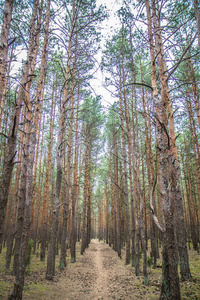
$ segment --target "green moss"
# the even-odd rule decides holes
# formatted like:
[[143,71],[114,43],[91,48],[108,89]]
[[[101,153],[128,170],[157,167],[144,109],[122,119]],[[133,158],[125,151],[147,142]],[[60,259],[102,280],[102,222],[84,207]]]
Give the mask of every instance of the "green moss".
[[30,266],[31,262],[32,249],[34,244],[34,241],[31,239],[29,239],[27,251],[26,258],[26,266]]

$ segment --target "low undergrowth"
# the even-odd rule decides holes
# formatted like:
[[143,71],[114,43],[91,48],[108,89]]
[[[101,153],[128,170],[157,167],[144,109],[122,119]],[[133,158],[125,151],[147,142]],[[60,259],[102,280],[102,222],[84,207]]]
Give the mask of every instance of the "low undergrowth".
[[[39,300],[48,299],[62,299],[63,296],[59,295],[58,291],[62,288],[61,282],[66,278],[66,283],[71,271],[77,265],[70,262],[70,254],[68,249],[68,254],[67,261],[68,267],[63,271],[59,269],[59,256],[56,257],[56,273],[53,283],[45,279],[46,265],[46,261],[41,263],[38,250],[35,255],[31,255],[30,265],[27,267],[23,299]],[[153,299],[155,300],[159,298],[159,293],[161,285],[162,270],[161,265],[162,264],[161,259],[158,259],[157,265],[158,267],[154,269],[149,262],[148,271],[148,285],[143,285],[142,271],[140,276],[136,277],[135,274],[134,269],[131,265],[125,266],[129,272],[130,275],[120,283],[120,277],[116,279],[114,289],[118,286],[125,284],[127,292],[128,294],[129,284],[134,282],[134,290],[132,286],[131,293],[140,299],[148,300]],[[189,250],[190,266],[192,276],[191,280],[184,282],[180,282],[182,299],[183,300],[189,299],[194,300],[200,299],[200,255],[192,250]],[[12,292],[13,286],[15,279],[12,273],[12,266],[10,270],[5,270],[5,264],[6,248],[5,247],[0,255],[0,299],[7,299],[8,295]],[[77,260],[80,260],[80,245],[78,242],[77,251]],[[121,295],[121,299],[129,299],[125,294]],[[122,252],[122,260],[124,260],[124,249]],[[142,258],[140,269],[142,270]],[[119,298],[110,298],[114,300]],[[68,299],[73,300],[73,297]]]

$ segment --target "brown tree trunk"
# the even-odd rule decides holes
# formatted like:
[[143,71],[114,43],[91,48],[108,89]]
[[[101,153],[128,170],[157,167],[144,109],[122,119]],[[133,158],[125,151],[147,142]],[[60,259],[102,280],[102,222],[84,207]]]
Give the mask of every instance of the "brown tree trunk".
[[[129,107],[128,109],[127,98],[127,93],[125,87],[123,89],[124,102],[125,114],[126,125],[127,133],[128,152],[128,156],[129,176],[130,191],[131,199],[131,216],[132,226],[131,231],[132,245],[131,249],[132,255],[132,266],[136,265],[135,264],[135,217],[134,204],[133,185],[133,177],[135,181],[135,173],[133,176],[132,171],[132,167],[133,147],[132,140],[133,138],[131,132],[130,120]],[[125,78],[124,69],[122,66],[123,80],[123,86],[125,86]]]
[[199,152],[199,146],[196,129],[193,115],[191,102],[189,92],[187,97],[186,95],[186,100],[188,112],[190,126],[190,130],[192,142],[193,152],[194,152],[195,166],[196,181],[197,187],[197,191],[198,203],[200,200],[200,180],[199,165],[199,161],[200,157]]
[[62,165],[63,155],[64,149],[62,141],[63,141],[64,123],[64,117],[65,107],[62,106],[62,109],[60,119],[59,130],[57,144],[57,151],[56,155],[57,165],[56,184],[54,198],[54,206],[53,211],[52,222],[50,232],[50,238],[48,250],[47,264],[46,279],[51,280],[53,280],[53,277],[55,273],[55,264],[56,246],[57,234],[58,230],[59,216],[59,202],[61,186],[62,178]]
[[2,176],[0,184],[0,219],[2,220],[0,224],[0,237],[1,239],[3,224],[4,224],[5,214],[7,203],[8,194],[11,177],[13,168],[13,164],[16,153],[16,146],[19,123],[21,108],[26,87],[28,78],[28,73],[36,54],[35,50],[36,46],[35,39],[35,23],[39,2],[38,0],[35,0],[30,25],[29,49],[28,53],[28,57],[27,61],[24,66],[20,85],[15,107],[11,118],[10,125],[9,134],[7,142],[5,159],[2,172]]
[[84,158],[85,156],[85,162],[84,181],[84,195],[83,202],[82,221],[82,238],[81,251],[82,256],[86,248],[86,211],[87,207],[88,191],[90,174],[89,159],[90,152],[89,145],[89,138],[87,132],[86,135],[86,140],[85,153]]
[[113,160],[114,176],[113,181],[114,179],[114,199],[115,205],[114,203],[115,209],[114,207],[115,217],[115,222],[114,222],[116,229],[115,228],[116,236],[116,250],[118,254],[118,255],[121,259],[121,237],[120,218],[120,205],[119,190],[118,171],[118,148],[117,137],[117,133],[115,130],[113,133],[113,145],[114,151]]
[[[190,219],[190,225],[191,237],[194,250],[195,250],[198,252],[199,252],[198,241],[198,237],[197,228],[198,228],[196,220],[194,202],[194,191],[192,187],[192,181],[190,168],[189,161],[189,153],[188,148],[185,141],[185,147],[186,161],[184,165],[183,166],[185,181],[187,181],[188,182],[187,187],[188,185],[187,192],[188,207]],[[187,174],[186,172],[187,170]]]
[[[16,230],[16,221],[17,211],[18,199],[19,185],[21,172],[22,162],[21,164],[22,156],[22,152],[23,148],[21,146],[18,153],[18,160],[19,162],[17,166],[16,173],[15,183],[13,195],[13,200],[11,218],[11,222],[10,227],[8,231],[8,240],[6,256],[6,264],[5,268],[8,270],[10,267],[12,252],[13,244],[15,236]],[[21,132],[21,139],[23,145],[23,132]]]
[[[35,254],[37,242],[38,228],[39,226],[40,228],[41,213],[42,193],[43,182],[45,163],[45,153],[43,157],[44,147],[43,148],[44,144],[43,145],[44,138],[44,131],[45,117],[43,117],[42,133],[40,145],[40,158],[38,172],[39,173],[38,177],[38,181],[37,190],[35,197],[35,210],[33,222],[32,226],[33,232],[33,239],[34,243],[33,248],[33,253]],[[42,120],[42,115],[41,118]],[[42,166],[43,164],[43,168]]]
[[4,89],[2,98],[0,104],[0,129],[1,131],[2,123],[2,119],[4,111],[5,102],[6,100],[6,96],[8,81],[11,68],[12,59],[13,59],[14,42],[13,42],[11,50],[9,62],[7,71],[7,75],[6,77]]
[[176,246],[175,242],[174,225],[173,213],[174,211],[174,198],[168,188],[169,184],[165,170],[169,170],[170,180],[174,180],[171,173],[173,170],[172,166],[173,158],[172,146],[169,146],[169,134],[167,133],[166,110],[166,100],[167,87],[166,74],[164,66],[164,55],[162,45],[161,34],[157,18],[156,9],[154,0],[152,0],[152,6],[154,30],[156,50],[159,67],[159,73],[161,84],[161,102],[158,96],[156,79],[155,58],[153,45],[150,10],[148,0],[145,1],[147,10],[148,20],[149,39],[151,59],[151,76],[153,92],[154,107],[155,107],[157,122],[157,138],[160,155],[160,168],[161,182],[162,198],[165,221],[165,235],[163,253],[163,283],[161,293],[161,299],[180,299],[180,290],[177,263]]
[[199,48],[200,50],[200,10],[198,0],[193,0],[193,3],[195,14],[196,19],[197,23],[198,41]]
[[[1,107],[1,103],[5,86],[6,84],[6,77],[7,63],[8,45],[8,41],[11,23],[13,7],[14,0],[6,0],[4,5],[3,18],[2,28],[1,32],[0,41],[0,109]],[[0,115],[2,115],[2,111],[0,111]]]
[[[199,98],[198,89],[196,81],[195,74],[192,61],[191,58],[188,63],[186,60],[187,71],[191,84],[192,89],[193,97],[194,100],[196,113],[199,127],[200,129],[200,111]],[[191,55],[190,51],[188,51],[190,55]],[[186,73],[186,77],[187,79],[187,75]]]
[[160,20],[158,19],[155,6],[155,1],[152,1],[152,6],[154,29],[155,41],[157,57],[158,57],[159,76],[161,84],[161,100],[163,108],[162,117],[162,121],[166,129],[168,123],[166,111],[168,107],[169,115],[169,125],[170,137],[165,135],[166,150],[168,145],[170,142],[169,157],[168,161],[169,165],[169,171],[171,183],[170,197],[175,198],[176,215],[175,219],[176,223],[176,233],[180,263],[181,276],[182,280],[186,280],[191,277],[187,247],[186,238],[185,226],[184,222],[183,213],[182,198],[180,184],[180,169],[178,161],[178,156],[177,152],[175,131],[173,111],[172,106],[168,85],[168,79],[166,71],[166,65],[165,61],[161,31],[159,23]]
[[50,192],[50,187],[51,167],[52,156],[53,136],[53,130],[55,114],[55,110],[56,104],[54,104],[55,98],[54,92],[57,90],[53,84],[52,97],[51,110],[51,114],[49,136],[49,141],[47,158],[46,177],[45,179],[44,194],[42,212],[42,217],[40,229],[41,229],[41,243],[40,256],[40,260],[43,261],[45,260],[45,256],[47,237],[48,215],[48,208]]
[[62,177],[62,169],[64,150],[65,128],[66,111],[66,107],[68,99],[68,84],[70,72],[71,55],[71,51],[72,37],[74,32],[75,24],[75,1],[73,1],[73,8],[71,26],[68,47],[68,51],[67,66],[65,76],[64,97],[61,109],[58,137],[57,148],[57,171],[56,188],[54,200],[54,209],[53,218],[50,236],[50,241],[48,253],[47,267],[46,278],[52,280],[54,275],[55,269],[56,242],[58,226],[59,218],[59,200],[61,187]]
[[78,91],[77,107],[76,116],[76,129],[75,142],[75,146],[74,169],[74,178],[73,183],[72,202],[72,216],[71,235],[71,248],[70,246],[71,254],[71,261],[72,263],[76,262],[76,249],[77,229],[77,219],[78,199],[79,194],[78,175],[78,166],[79,156],[78,158],[79,144],[78,126],[79,106],[79,88]]
[[120,88],[120,114],[121,126],[122,144],[122,155],[123,159],[124,175],[124,180],[125,206],[125,210],[126,228],[126,260],[125,258],[126,264],[129,264],[130,262],[130,224],[129,220],[130,218],[129,213],[129,209],[128,190],[127,169],[126,157],[125,140],[124,133],[123,114],[122,100],[121,85]]
[[[32,198],[33,194],[33,170],[35,153],[36,137],[37,119],[40,114],[40,105],[37,100],[36,107],[34,107],[30,100],[30,96],[26,91],[25,96],[25,103],[27,112],[26,115],[26,121],[24,142],[23,148],[22,171],[22,175],[24,187],[24,218],[22,226],[20,243],[19,254],[19,259],[18,266],[16,274],[16,281],[14,285],[14,289],[10,299],[22,299],[22,295],[24,284],[24,280],[26,265],[26,257],[30,233],[31,223]],[[43,1],[41,1],[40,5],[38,23],[36,37],[36,49],[34,58],[31,65],[31,71],[34,72],[36,56],[38,51],[39,37],[41,21],[42,12],[43,8]],[[31,85],[31,79],[30,82]]]
[[[75,51],[75,55],[73,65],[72,76],[72,80],[70,92],[69,98],[70,96],[69,111],[69,127],[68,131],[67,150],[66,165],[67,163],[66,170],[65,183],[66,193],[64,201],[63,210],[63,216],[62,237],[61,243],[60,262],[60,268],[63,269],[66,267],[66,253],[67,245],[66,240],[69,235],[68,230],[71,228],[68,228],[68,220],[70,216],[69,209],[71,199],[70,195],[71,187],[71,168],[72,146],[73,129],[74,119],[74,96],[75,82],[76,60],[77,40],[76,42]],[[73,30],[71,32],[71,37],[68,48],[68,60],[67,71],[68,73],[70,69],[71,57],[71,44],[72,40]],[[74,6],[74,10],[73,14],[76,14],[75,13],[75,8]],[[67,101],[66,97],[64,101]]]
[[[145,126],[145,136],[146,150],[147,156],[146,154],[147,162],[148,182],[148,188],[149,196],[150,198],[150,193],[152,193],[154,182],[154,176],[157,176],[154,171],[153,160],[153,155],[151,141],[151,128],[152,127],[148,128],[147,119],[146,104],[145,102],[144,87],[142,87],[142,98],[144,114]],[[153,259],[153,265],[155,269],[156,267],[157,256],[159,252],[157,240],[157,227],[152,217],[151,224],[151,256]],[[155,199],[155,195],[153,193],[152,198],[152,203],[154,210],[154,212],[157,216],[157,212]],[[143,75],[141,63],[140,61],[141,77],[142,83],[143,81]],[[150,130],[150,135],[149,133]]]

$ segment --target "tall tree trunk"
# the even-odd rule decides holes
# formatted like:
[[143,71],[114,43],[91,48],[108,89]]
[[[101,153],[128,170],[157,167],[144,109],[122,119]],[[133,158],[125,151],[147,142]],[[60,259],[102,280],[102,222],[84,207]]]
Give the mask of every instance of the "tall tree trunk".
[[[33,194],[33,172],[35,152],[36,138],[37,120],[40,114],[40,109],[41,105],[40,103],[40,99],[37,99],[35,107],[30,99],[30,94],[26,92],[25,95],[25,103],[27,112],[26,115],[25,138],[25,143],[23,146],[22,173],[22,177],[24,180],[24,213],[23,228],[21,232],[20,244],[19,253],[19,259],[18,266],[16,274],[16,281],[14,285],[14,289],[10,299],[22,299],[22,295],[24,284],[24,280],[26,265],[26,257],[30,233],[31,223],[32,198]],[[43,1],[41,1],[39,11],[37,30],[35,38],[36,40],[35,56],[31,63],[31,70],[33,75],[35,66],[35,62],[39,46],[39,37],[43,7]],[[28,90],[30,90],[30,86],[29,84]],[[31,78],[30,83],[31,85]]]
[[56,155],[57,165],[56,184],[54,198],[53,214],[52,218],[52,222],[50,232],[50,238],[48,250],[47,264],[46,279],[51,280],[53,280],[53,277],[55,273],[55,264],[56,246],[57,234],[58,230],[59,216],[59,202],[61,186],[62,178],[62,163],[64,150],[64,146],[62,142],[63,140],[63,136],[65,123],[64,121],[65,109],[65,105],[62,105],[62,109],[60,119],[59,130],[57,144],[57,151]]
[[[74,91],[76,82],[75,80],[76,62],[77,38],[76,40],[75,51],[75,55],[73,65],[72,76],[72,80],[70,92],[69,115],[69,125],[68,134],[67,147],[67,151],[66,164],[67,162],[66,171],[66,177],[65,181],[66,187],[66,193],[63,208],[63,217],[62,238],[61,243],[60,264],[60,268],[62,269],[66,267],[66,253],[67,245],[66,241],[69,234],[68,232],[70,228],[68,228],[68,220],[70,215],[69,210],[70,203],[71,199],[70,195],[71,187],[71,168],[72,146],[73,129],[74,119]],[[69,43],[68,52],[69,58],[68,64],[68,68],[70,68],[71,56],[71,43]],[[73,30],[71,33],[71,40],[72,38]],[[75,6],[74,9],[75,11]]]
[[42,115],[41,118],[42,120],[43,118],[42,133],[40,145],[40,158],[38,172],[39,173],[38,178],[38,182],[37,191],[35,197],[35,210],[33,222],[32,226],[33,232],[33,239],[34,243],[33,248],[33,253],[35,254],[37,242],[38,228],[39,226],[40,228],[41,221],[40,223],[41,217],[41,213],[42,195],[43,179],[44,175],[45,161],[45,152],[43,157],[44,148],[43,145],[44,145],[43,140],[44,142],[44,133],[45,115],[42,119]]
[[[12,252],[13,244],[15,236],[16,228],[16,224],[17,208],[18,202],[19,184],[20,180],[22,163],[21,164],[22,157],[22,153],[23,147],[20,147],[18,154],[18,160],[19,162],[17,166],[16,173],[15,183],[13,196],[13,200],[11,218],[11,222],[10,227],[8,231],[8,240],[6,256],[6,269],[9,269],[10,267]],[[21,132],[21,139],[23,145],[23,132]]]
[[[157,174],[154,175],[153,157],[151,141],[151,128],[148,128],[147,119],[146,104],[145,102],[144,87],[142,87],[142,98],[144,114],[145,126],[145,136],[146,150],[147,156],[146,154],[147,162],[148,182],[148,188],[149,196],[152,191],[154,183],[154,176],[157,176]],[[156,268],[156,264],[158,251],[157,234],[157,227],[152,217],[151,224],[151,257],[153,257],[153,262],[154,268]],[[156,203],[155,200],[155,196],[153,193],[152,198],[152,204],[154,209],[154,213],[157,215]],[[141,61],[140,60],[140,64],[141,78],[143,84],[143,74],[142,70]],[[150,130],[150,135],[149,133]]]
[[132,137],[131,130],[130,121],[130,117],[129,110],[127,102],[127,94],[125,86],[125,76],[124,69],[122,66],[123,84],[124,88],[123,89],[123,95],[125,112],[125,116],[127,133],[128,153],[128,157],[129,177],[130,190],[131,200],[131,216],[132,226],[131,230],[132,246],[131,251],[132,249],[132,266],[136,265],[135,264],[135,217],[134,204],[133,185],[133,178],[135,177],[135,173],[133,176],[132,171],[132,158],[134,154],[133,151]]
[[[0,109],[1,107],[1,103],[5,86],[6,82],[7,61],[8,47],[8,41],[11,23],[13,8],[13,6],[14,0],[6,0],[4,5],[3,18],[2,28],[1,32],[0,41]],[[0,116],[2,113],[2,111],[0,111]]]
[[84,195],[83,202],[82,221],[82,238],[81,251],[82,256],[86,248],[86,211],[87,207],[88,191],[90,174],[89,159],[90,152],[89,145],[89,138],[87,132],[86,135],[86,140],[85,153],[84,158],[85,156],[85,162],[84,181]]
[[[187,162],[183,163],[183,167],[185,180],[186,181],[188,182],[187,186],[188,210],[189,208],[190,223],[191,237],[194,250],[195,250],[198,252],[199,252],[198,241],[198,237],[197,228],[198,228],[196,220],[194,202],[194,191],[192,187],[192,181],[190,168],[189,161],[189,155],[188,146],[187,146],[185,141],[184,140],[185,146],[186,161]],[[187,170],[187,175],[186,173]]]
[[71,235],[71,248],[70,246],[71,254],[71,261],[72,263],[76,262],[76,249],[77,229],[77,219],[78,199],[79,194],[78,175],[78,163],[79,159],[78,155],[79,145],[78,124],[79,106],[79,87],[78,90],[77,108],[76,115],[76,128],[75,143],[75,147],[74,166],[74,178],[73,183],[72,202],[72,216]]
[[[196,113],[199,127],[200,129],[200,112],[199,97],[197,84],[196,80],[193,65],[191,57],[190,60],[188,61],[186,61],[187,73],[185,72],[186,79],[189,75],[189,79],[191,83],[192,90]],[[190,51],[188,51],[190,55],[191,56],[191,55]],[[182,47],[184,51],[184,47],[182,45]]]
[[42,212],[41,228],[40,226],[41,232],[41,243],[40,256],[40,260],[43,261],[45,260],[45,255],[47,239],[47,235],[48,217],[48,208],[50,192],[50,187],[51,167],[52,156],[53,138],[53,130],[55,113],[56,102],[54,105],[55,97],[54,92],[57,91],[53,83],[52,97],[51,110],[51,114],[49,136],[49,141],[47,159],[46,176],[45,181],[44,194]]
[[[154,107],[155,107],[157,122],[157,139],[159,147],[160,157],[160,168],[161,182],[162,198],[166,229],[165,234],[163,253],[163,282],[160,299],[180,299],[180,290],[177,263],[176,246],[175,242],[174,225],[173,213],[174,211],[174,199],[168,188],[168,180],[166,172],[168,169],[170,180],[172,180],[171,173],[171,167],[173,155],[171,147],[167,146],[168,139],[166,123],[166,87],[163,83],[163,78],[160,76],[165,76],[165,69],[163,66],[164,53],[163,53],[161,36],[156,13],[155,1],[152,0],[153,21],[154,25],[155,40],[157,56],[159,64],[159,73],[162,86],[161,93],[162,91],[161,102],[158,96],[156,77],[155,58],[152,33],[150,9],[148,0],[145,1],[147,11],[148,21],[148,28],[151,62],[151,76],[153,92]],[[164,127],[160,125],[164,123]],[[166,81],[164,81],[165,85]]]
[[130,225],[129,218],[130,220],[129,213],[129,209],[128,190],[127,169],[126,157],[125,140],[124,131],[123,116],[122,97],[121,88],[121,84],[120,87],[120,114],[121,126],[122,144],[122,155],[123,159],[124,175],[124,188],[125,196],[125,208],[126,232],[126,260],[125,258],[126,264],[129,264],[130,262]]
[[182,280],[186,280],[191,277],[187,247],[185,227],[183,213],[182,198],[180,184],[180,170],[177,151],[173,111],[172,106],[168,85],[168,79],[166,71],[166,66],[164,54],[163,45],[160,26],[156,11],[155,4],[155,0],[153,0],[152,3],[153,21],[154,25],[155,45],[158,61],[159,72],[159,76],[161,84],[161,92],[162,114],[162,121],[166,129],[168,122],[166,110],[168,107],[169,115],[169,125],[170,137],[165,135],[166,150],[170,142],[170,147],[168,156],[169,170],[171,184],[170,197],[175,198],[176,216],[175,220],[176,222],[176,233],[180,263],[181,276]]
[[199,1],[197,0],[193,0],[193,4],[195,13],[195,15],[197,23],[198,41],[199,48],[200,50],[200,14]]
[[118,150],[117,135],[117,131],[113,132],[113,144],[114,151],[113,160],[114,174],[114,178],[113,178],[115,186],[114,187],[114,191],[115,213],[116,231],[116,250],[118,253],[118,255],[121,259],[121,237],[120,218],[120,202],[119,193],[118,168]]
[[11,178],[13,167],[13,163],[15,158],[16,152],[16,146],[19,123],[21,108],[26,88],[27,84],[29,70],[35,57],[37,53],[35,52],[36,46],[35,21],[36,19],[39,2],[38,0],[35,0],[31,19],[30,24],[30,31],[29,44],[28,57],[23,69],[23,72],[20,84],[18,95],[16,100],[16,104],[11,118],[10,125],[9,134],[7,142],[5,158],[0,185],[0,217],[1,221],[0,226],[0,239],[1,239],[3,224],[4,224],[5,214],[7,203],[8,194]]
[[57,173],[56,188],[54,200],[54,211],[52,225],[51,229],[49,249],[48,253],[47,268],[46,279],[52,280],[54,275],[55,269],[55,262],[56,240],[58,227],[59,217],[59,199],[61,186],[62,176],[62,167],[64,151],[65,126],[66,112],[66,107],[68,100],[68,84],[70,72],[71,56],[71,51],[72,39],[74,32],[76,18],[75,17],[76,8],[75,5],[75,1],[73,0],[73,7],[70,32],[68,47],[68,54],[66,71],[65,76],[64,97],[61,110],[59,129],[58,137],[57,152]]
[[0,130],[2,126],[2,116],[3,118],[4,109],[6,98],[7,88],[9,76],[11,68],[12,58],[13,60],[13,56],[14,44],[15,46],[14,42],[13,42],[11,50],[9,62],[7,71],[7,75],[6,77],[4,89],[2,98],[0,104]]

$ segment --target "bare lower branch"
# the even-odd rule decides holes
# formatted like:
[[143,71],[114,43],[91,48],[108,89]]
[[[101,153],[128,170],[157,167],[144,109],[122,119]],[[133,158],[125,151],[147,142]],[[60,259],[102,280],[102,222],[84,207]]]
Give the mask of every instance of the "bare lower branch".
[[188,51],[195,39],[197,35],[197,33],[196,33],[193,38],[191,42],[190,43],[183,52],[181,56],[175,66],[171,70],[168,75],[167,79],[168,81],[170,77],[174,72],[182,61],[184,56],[185,56],[186,52]]

